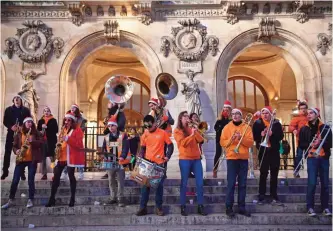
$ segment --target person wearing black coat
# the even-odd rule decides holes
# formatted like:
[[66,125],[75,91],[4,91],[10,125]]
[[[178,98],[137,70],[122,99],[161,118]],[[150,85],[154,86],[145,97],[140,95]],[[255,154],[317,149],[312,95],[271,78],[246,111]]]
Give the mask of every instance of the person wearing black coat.
[[[308,156],[307,161],[307,170],[308,176],[306,201],[307,205],[308,215],[312,217],[317,215],[314,210],[314,205],[315,201],[314,198],[316,190],[317,180],[318,175],[320,179],[321,192],[320,193],[321,207],[325,216],[332,216],[329,206],[329,181],[329,167],[330,163],[329,158],[331,154],[332,142],[332,132],[329,124],[324,124],[319,120],[320,112],[319,108],[309,108],[307,116],[308,123],[300,129],[299,136],[299,142],[298,146],[303,152],[303,157]],[[315,157],[314,153],[318,150],[319,155]],[[322,147],[319,151],[318,149],[322,141],[323,142]],[[324,139],[326,135],[326,139]],[[308,153],[304,153],[306,151]]]
[[222,132],[223,128],[231,121],[230,116],[231,118],[231,109],[232,111],[231,102],[227,100],[224,102],[224,106],[219,116],[219,117],[214,126],[214,130],[216,131],[216,152],[214,158],[214,162],[213,177],[216,178],[217,178],[217,174],[219,163],[221,156],[222,152],[222,148],[220,144],[220,139]]
[[[31,117],[31,114],[29,108],[23,106],[22,104],[22,100],[21,96],[17,95],[12,99],[13,105],[6,108],[5,110],[3,122],[4,125],[7,129],[7,133],[5,147],[5,151],[3,163],[3,173],[1,177],[1,180],[3,180],[8,176],[11,156],[13,145],[14,137],[14,133],[19,129],[16,125],[17,122],[21,127],[23,124],[23,120],[28,117]],[[21,177],[22,180],[25,180],[26,178],[23,170]]]
[[272,110],[270,106],[265,106],[261,111],[261,118],[255,121],[253,125],[253,135],[257,148],[259,152],[260,173],[259,188],[259,204],[263,204],[265,200],[266,188],[266,182],[268,174],[268,171],[270,171],[270,195],[272,199],[272,204],[278,205],[282,205],[278,198],[277,191],[277,182],[280,165],[280,155],[279,151],[280,147],[280,142],[284,137],[282,125],[278,120],[274,119],[272,122],[272,128],[268,134],[269,140],[268,138],[269,147],[260,146],[265,138],[273,115]]
[[42,176],[41,180],[47,180],[47,172],[46,159],[47,157],[54,158],[56,144],[57,142],[58,124],[56,119],[53,116],[49,107],[47,106],[46,106],[43,111],[43,117],[38,121],[38,125],[37,127],[38,131],[42,132],[45,141],[46,141],[43,146],[43,150],[42,169]]

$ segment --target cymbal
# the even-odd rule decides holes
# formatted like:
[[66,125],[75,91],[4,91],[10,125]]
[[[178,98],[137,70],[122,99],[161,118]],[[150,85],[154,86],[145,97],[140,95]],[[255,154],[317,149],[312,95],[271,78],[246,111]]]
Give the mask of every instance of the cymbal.
[[87,152],[97,152],[97,150],[95,149],[87,148],[84,148],[80,149],[80,151]]

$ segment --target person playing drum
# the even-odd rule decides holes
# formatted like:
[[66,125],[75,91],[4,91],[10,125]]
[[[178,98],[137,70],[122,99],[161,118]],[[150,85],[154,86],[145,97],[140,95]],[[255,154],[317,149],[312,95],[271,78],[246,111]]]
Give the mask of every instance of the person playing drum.
[[[127,134],[119,131],[117,121],[115,117],[111,117],[107,124],[109,129],[110,133],[106,135],[103,144],[103,152],[114,153],[118,156],[120,165],[125,165],[130,163],[131,158],[131,154],[129,152],[129,142]],[[108,170],[108,175],[110,194],[110,200],[107,204],[114,204],[118,203],[118,207],[125,207],[124,197],[124,193],[125,171],[123,166],[119,166]],[[116,189],[116,175],[117,173],[118,189]]]
[[[167,132],[157,127],[154,117],[150,115],[146,115],[143,120],[145,131],[141,138],[141,150],[139,155],[149,161],[157,164],[165,168],[165,163],[169,160],[173,152],[174,147],[172,142]],[[136,215],[139,216],[143,216],[147,214],[147,205],[149,198],[150,188],[146,186],[142,186],[141,191],[140,208]],[[156,204],[156,213],[159,217],[164,215],[162,207],[163,199],[163,183],[165,179],[165,175],[161,180],[156,190],[155,200]],[[167,145],[166,152],[164,152],[164,147],[165,143]]]

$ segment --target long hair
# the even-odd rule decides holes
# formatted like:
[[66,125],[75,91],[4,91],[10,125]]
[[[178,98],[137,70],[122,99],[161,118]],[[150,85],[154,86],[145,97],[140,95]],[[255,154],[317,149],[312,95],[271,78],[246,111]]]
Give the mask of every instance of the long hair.
[[[74,113],[75,117],[79,118],[80,116],[81,118],[81,113],[79,109],[77,108],[76,107]],[[71,110],[70,110],[68,111],[67,112],[67,113],[71,113]]]
[[[69,130],[77,128],[76,127],[76,123],[72,118],[68,118],[71,119],[72,123],[70,129]],[[65,124],[65,117],[63,120],[62,126],[66,125]]]
[[192,112],[189,116],[190,120],[191,118],[191,121],[194,115],[198,115],[197,116],[199,119],[200,121],[200,118],[198,114],[194,112]]
[[[32,122],[31,133],[31,134],[35,134],[36,136],[37,132],[36,126],[34,122]],[[27,129],[24,123],[22,127],[22,132],[23,134],[27,134],[29,130],[28,127]]]
[[186,111],[184,111],[180,112],[180,113],[177,120],[177,128],[183,131],[184,135],[187,136],[189,135],[182,123],[182,121],[181,121],[184,114],[189,112]]

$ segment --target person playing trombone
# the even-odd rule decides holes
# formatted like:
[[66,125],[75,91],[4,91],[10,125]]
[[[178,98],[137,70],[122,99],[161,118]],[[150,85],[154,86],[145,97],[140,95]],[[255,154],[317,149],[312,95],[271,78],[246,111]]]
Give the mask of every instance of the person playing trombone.
[[259,188],[259,199],[258,204],[262,204],[265,202],[266,186],[266,182],[269,169],[270,171],[270,196],[272,199],[272,204],[277,205],[282,205],[278,198],[277,191],[277,184],[278,174],[280,166],[280,152],[279,154],[280,142],[284,136],[282,126],[280,122],[275,118],[275,109],[273,114],[271,106],[266,106],[261,109],[261,118],[257,119],[253,125],[253,136],[256,143],[256,147],[258,151],[260,173]]
[[329,164],[330,150],[332,147],[332,134],[330,125],[322,123],[319,119],[320,111],[316,108],[308,108],[307,115],[308,123],[302,127],[299,133],[299,146],[302,151],[303,149],[303,158],[307,155],[307,170],[308,174],[307,193],[306,199],[308,212],[306,213],[310,216],[316,216],[314,209],[314,197],[316,189],[317,179],[318,174],[321,182],[321,205],[323,212],[324,216],[333,216],[329,208]]
[[226,212],[227,216],[231,218],[235,216],[233,211],[234,195],[236,180],[238,178],[238,205],[239,209],[238,213],[245,216],[250,217],[250,213],[245,209],[246,187],[247,176],[248,168],[249,148],[253,145],[253,137],[250,125],[253,115],[251,114],[247,114],[245,123],[242,120],[242,114],[241,110],[234,108],[231,113],[232,118],[232,122],[228,123],[223,129],[220,141],[221,146],[226,149],[227,169],[227,184],[226,207]]

